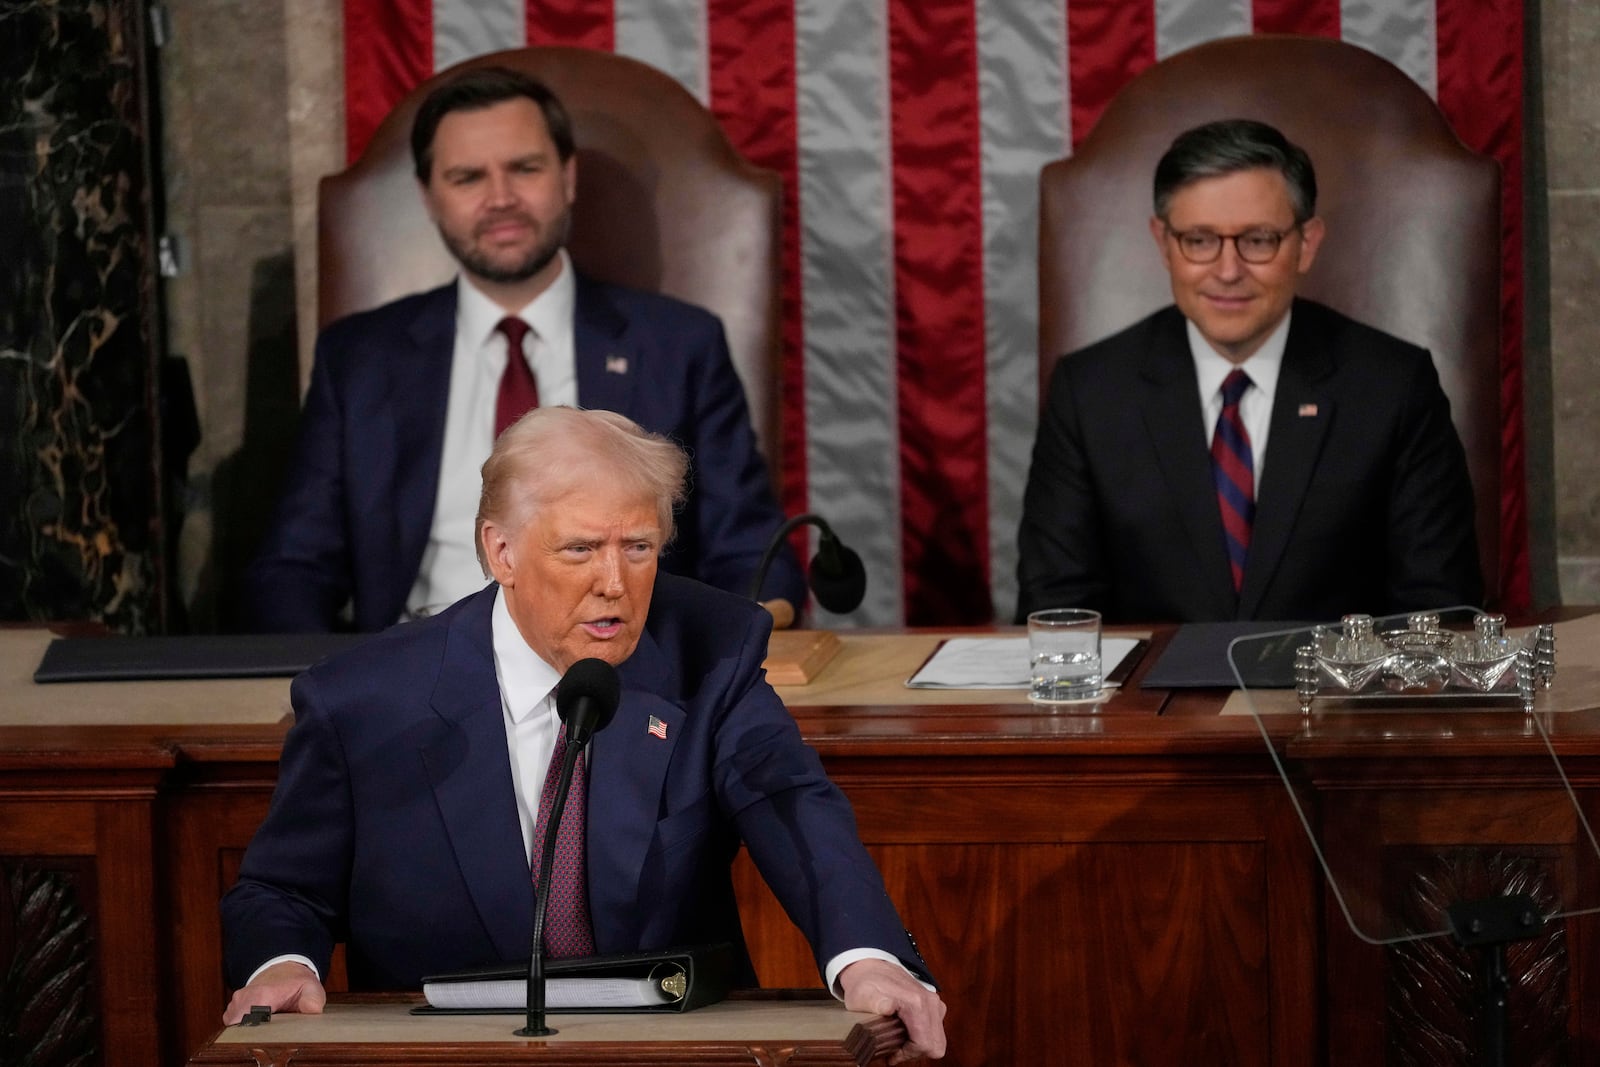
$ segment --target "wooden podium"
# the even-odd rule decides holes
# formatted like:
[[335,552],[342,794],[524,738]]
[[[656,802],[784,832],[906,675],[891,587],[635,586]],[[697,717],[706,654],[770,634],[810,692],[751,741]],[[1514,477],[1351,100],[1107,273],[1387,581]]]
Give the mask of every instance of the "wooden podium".
[[409,1013],[417,996],[335,997],[322,1016],[278,1015],[265,1025],[224,1027],[189,1062],[191,1067],[317,1067],[328,1065],[427,1063],[431,1067],[485,1067],[508,1064],[536,1064],[546,1067],[657,1065],[664,1067],[709,1067],[781,1063],[791,1067],[863,1067],[903,1045],[905,1028],[895,1019],[848,1011],[826,993],[768,991],[736,995],[727,1001],[688,1013],[550,1014],[548,1023],[559,1031],[551,1037],[534,1039],[513,1036],[522,1023],[520,1015],[415,1016]]

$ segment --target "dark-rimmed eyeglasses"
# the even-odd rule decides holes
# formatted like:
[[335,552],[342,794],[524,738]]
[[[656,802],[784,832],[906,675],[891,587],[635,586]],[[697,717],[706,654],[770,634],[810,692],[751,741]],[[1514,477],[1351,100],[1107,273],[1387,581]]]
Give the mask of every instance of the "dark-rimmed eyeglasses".
[[1222,234],[1204,229],[1176,230],[1167,225],[1167,233],[1174,239],[1183,258],[1193,264],[1208,264],[1218,260],[1225,242],[1232,241],[1239,259],[1246,263],[1257,265],[1269,263],[1277,256],[1284,238],[1300,229],[1299,224],[1286,229],[1255,228],[1232,234]]

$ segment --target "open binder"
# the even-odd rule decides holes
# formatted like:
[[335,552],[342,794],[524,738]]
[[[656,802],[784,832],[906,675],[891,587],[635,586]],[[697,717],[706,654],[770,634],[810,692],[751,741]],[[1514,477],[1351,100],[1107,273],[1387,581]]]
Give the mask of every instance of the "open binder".
[[[546,1002],[551,1013],[685,1012],[722,1001],[728,993],[734,964],[733,946],[719,943],[657,951],[545,960]],[[423,978],[423,993],[429,1003],[411,1009],[413,1014],[521,1014],[526,1008],[527,963],[499,963]]]

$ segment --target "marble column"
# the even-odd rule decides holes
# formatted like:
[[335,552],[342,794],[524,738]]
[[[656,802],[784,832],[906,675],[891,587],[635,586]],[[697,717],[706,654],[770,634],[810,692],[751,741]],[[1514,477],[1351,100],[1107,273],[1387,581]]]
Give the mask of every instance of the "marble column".
[[92,619],[131,633],[162,627],[159,456],[155,425],[154,284],[150,238],[148,143],[141,0],[9,0],[0,10],[0,327],[0,619]]

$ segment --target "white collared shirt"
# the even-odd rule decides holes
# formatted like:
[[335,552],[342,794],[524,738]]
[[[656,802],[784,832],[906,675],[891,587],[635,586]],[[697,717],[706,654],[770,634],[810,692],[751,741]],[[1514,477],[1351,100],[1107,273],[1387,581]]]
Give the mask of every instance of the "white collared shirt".
[[[408,617],[430,614],[482,588],[486,581],[476,557],[474,530],[481,486],[480,471],[493,447],[496,399],[507,359],[507,339],[495,327],[508,314],[461,275],[457,280],[457,312],[438,485],[427,544],[405,607]],[[570,260],[564,250],[558,252],[561,270],[547,289],[517,315],[531,327],[524,353],[536,378],[541,406],[577,406],[574,316],[576,286]]]
[[1223,406],[1221,386],[1228,374],[1237,367],[1243,369],[1252,381],[1252,388],[1245,391],[1240,400],[1240,415],[1250,439],[1255,483],[1259,491],[1267,447],[1274,397],[1284,354],[1291,315],[1287,314],[1258,349],[1241,364],[1233,363],[1218,353],[1205,339],[1193,322],[1186,320],[1186,331],[1198,382],[1200,402],[1209,443]]
[[525,854],[531,860],[539,802],[561,724],[555,710],[554,692],[561,676],[557,669],[543,660],[527,645],[510,614],[503,588],[496,590],[491,617],[493,657],[500,694],[514,789]]

